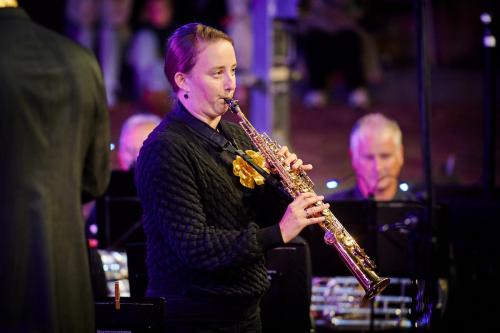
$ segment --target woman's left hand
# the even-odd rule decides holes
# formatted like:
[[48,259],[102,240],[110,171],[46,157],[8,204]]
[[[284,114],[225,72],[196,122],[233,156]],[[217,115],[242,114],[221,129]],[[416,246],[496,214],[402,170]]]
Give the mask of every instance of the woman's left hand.
[[298,158],[296,154],[292,153],[289,151],[287,146],[282,146],[282,147],[278,153],[279,156],[281,156],[285,157],[285,164],[290,166],[292,170],[296,170],[300,169],[304,171],[309,171],[313,169],[313,166],[310,164],[304,164],[302,160]]

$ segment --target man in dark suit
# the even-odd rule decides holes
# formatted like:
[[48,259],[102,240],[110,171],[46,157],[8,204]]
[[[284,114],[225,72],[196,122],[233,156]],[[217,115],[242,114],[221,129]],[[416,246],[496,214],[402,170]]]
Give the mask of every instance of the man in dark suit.
[[32,22],[15,0],[0,0],[0,235],[0,332],[82,332],[89,333],[93,331],[94,319],[88,262],[81,211],[81,203],[103,192],[109,180],[109,122],[102,79],[98,64],[91,54],[67,39]]

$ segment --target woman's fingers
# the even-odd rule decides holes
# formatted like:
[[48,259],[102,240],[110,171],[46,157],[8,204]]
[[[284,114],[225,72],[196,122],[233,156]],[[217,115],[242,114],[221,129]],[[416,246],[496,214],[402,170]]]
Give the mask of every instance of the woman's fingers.
[[290,152],[287,146],[282,146],[280,150],[278,151],[278,155],[284,157],[284,165],[288,165],[292,168],[290,169],[296,170],[300,169],[304,171],[308,171],[313,169],[313,166],[310,164],[304,164],[302,160],[298,158],[296,154]]
[[326,217],[319,213],[330,206],[321,202],[325,198],[321,195],[317,195],[312,192],[305,192],[296,197],[292,203],[290,203],[279,224],[282,236],[285,243],[289,241],[298,235],[304,227],[312,224],[319,223],[326,220]]
[[297,159],[291,162],[290,163],[292,169],[295,170],[296,170],[302,167],[303,165],[303,161],[301,159]]
[[292,204],[299,209],[305,210],[307,208],[315,203],[324,199],[324,196],[320,195],[316,195],[315,193],[311,192],[304,192],[295,198]]
[[302,164],[301,167],[302,170],[305,171],[309,171],[313,169],[313,165],[311,164]]
[[324,198],[325,197],[321,195],[317,195],[313,194],[312,196],[308,196],[303,198],[300,203],[304,209],[308,208],[313,205],[317,202],[322,201]]
[[327,202],[326,204],[322,204],[317,206],[310,207],[306,209],[305,208],[306,216],[308,219],[315,217],[324,210],[329,208],[330,206]]
[[281,156],[285,157],[286,159],[290,154],[290,153],[287,146],[282,146],[280,150],[278,151],[278,155]]
[[308,218],[306,222],[309,226],[310,225],[322,222],[326,220],[326,217],[324,216],[320,216],[318,217]]

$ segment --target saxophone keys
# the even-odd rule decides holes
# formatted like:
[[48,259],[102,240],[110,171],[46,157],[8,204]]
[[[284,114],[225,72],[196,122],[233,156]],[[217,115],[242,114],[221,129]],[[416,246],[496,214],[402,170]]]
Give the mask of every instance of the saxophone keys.
[[337,242],[335,235],[331,232],[327,231],[324,235],[324,240],[326,244],[331,245],[332,245]]

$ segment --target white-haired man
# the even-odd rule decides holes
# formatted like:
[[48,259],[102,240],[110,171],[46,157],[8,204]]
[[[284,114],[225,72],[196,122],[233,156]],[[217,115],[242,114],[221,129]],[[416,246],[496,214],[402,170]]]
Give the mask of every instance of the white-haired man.
[[404,162],[402,136],[401,130],[397,122],[379,113],[372,113],[364,116],[358,120],[351,131],[350,142],[350,153],[352,165],[356,176],[356,187],[331,195],[327,200],[352,200],[373,199],[377,201],[402,200],[415,200],[414,193],[404,192],[399,189],[399,176]]
[[161,122],[161,118],[158,116],[153,114],[139,113],[141,114],[136,114],[128,118],[122,126],[119,141],[118,159],[122,170],[129,170],[135,166],[137,157],[144,141],[155,127]]

